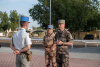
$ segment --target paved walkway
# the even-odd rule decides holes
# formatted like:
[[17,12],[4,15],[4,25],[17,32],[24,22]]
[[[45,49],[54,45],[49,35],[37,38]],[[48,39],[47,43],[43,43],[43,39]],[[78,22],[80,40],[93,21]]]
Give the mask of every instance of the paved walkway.
[[[71,65],[68,67],[100,67],[100,47],[92,47],[90,48],[85,48],[73,49],[69,49],[70,57],[69,63],[70,62],[69,64]],[[15,55],[11,52],[13,52],[10,48],[6,47],[8,48],[4,47],[1,47],[0,50],[0,67],[15,67]],[[32,60],[30,66],[33,67],[45,67],[45,62],[44,53],[44,49],[31,49],[31,50],[33,53]]]

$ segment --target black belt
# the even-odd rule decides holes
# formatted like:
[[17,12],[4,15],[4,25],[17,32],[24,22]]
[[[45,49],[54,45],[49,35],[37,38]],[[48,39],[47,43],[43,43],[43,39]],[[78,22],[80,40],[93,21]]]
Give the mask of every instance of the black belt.
[[23,53],[27,53],[25,52],[20,52]]

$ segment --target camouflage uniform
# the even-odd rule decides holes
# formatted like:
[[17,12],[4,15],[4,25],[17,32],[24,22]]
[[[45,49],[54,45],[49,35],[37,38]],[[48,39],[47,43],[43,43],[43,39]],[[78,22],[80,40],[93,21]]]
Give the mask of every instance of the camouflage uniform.
[[[61,44],[63,45],[57,45],[57,50],[56,52],[57,56],[56,54],[57,67],[69,67],[69,55],[68,46]],[[72,37],[69,31],[65,30],[61,31],[63,32],[59,31],[57,32],[55,36],[55,40],[57,41],[57,39],[63,42],[71,42],[72,43],[73,42]]]
[[[45,49],[45,57],[46,67],[50,67],[50,59],[52,62],[52,67],[57,67],[56,64],[56,48],[57,47],[53,48],[54,49],[49,51],[51,52],[47,52]],[[48,35],[44,36],[43,43],[45,44],[45,48],[51,48],[53,46],[54,42],[54,40],[55,34],[53,33],[52,35],[46,34]]]

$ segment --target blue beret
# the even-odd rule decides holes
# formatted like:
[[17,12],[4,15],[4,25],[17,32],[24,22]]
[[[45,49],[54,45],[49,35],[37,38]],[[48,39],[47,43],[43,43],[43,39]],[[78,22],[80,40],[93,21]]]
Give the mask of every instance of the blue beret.
[[53,29],[53,26],[52,25],[48,25],[48,29],[49,28]]
[[29,22],[29,18],[30,17],[22,16],[20,17],[20,21],[24,21]]

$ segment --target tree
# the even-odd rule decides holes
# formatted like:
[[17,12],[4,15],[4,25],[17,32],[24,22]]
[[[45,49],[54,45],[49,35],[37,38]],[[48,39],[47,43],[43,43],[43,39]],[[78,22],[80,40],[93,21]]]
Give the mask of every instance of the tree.
[[[6,12],[1,12],[0,10],[0,31],[5,31],[6,33],[8,29],[9,31],[10,27],[13,32],[15,30],[18,29],[19,25],[19,20],[20,16],[24,16],[20,14],[18,14],[16,10],[14,10],[12,11],[11,9],[10,13],[9,18]],[[12,34],[13,34],[13,33],[12,32]]]
[[11,11],[13,10],[10,11],[9,19],[11,23],[11,29],[12,31],[17,30],[15,29],[19,27],[19,17],[20,17],[17,12],[16,10]]
[[[90,23],[92,18],[94,20],[91,22],[94,22],[95,26],[100,22],[96,22],[100,20],[94,19],[93,18],[98,16],[99,12],[98,14],[98,8],[99,4],[98,0],[50,0],[52,1],[51,4],[52,4],[51,11],[52,9],[51,14],[52,19],[51,21],[54,26],[55,29],[59,28],[58,27],[58,20],[61,19],[65,19],[66,23],[66,28],[70,30],[71,33],[75,32],[79,32],[84,30],[87,31],[89,26],[90,29],[90,26],[93,26],[94,27],[93,23],[92,25]],[[49,9],[50,11],[49,4],[50,6],[49,2],[51,1],[47,0],[38,0],[39,3],[34,6],[34,7],[29,10],[30,16],[31,16],[33,20],[37,20],[40,25],[41,23],[41,27],[45,28],[46,29],[49,23]],[[87,30],[86,28],[87,26]]]
[[6,12],[2,13],[1,19],[0,28],[1,31],[5,31],[10,29],[10,22],[8,22],[9,20],[8,16]]
[[32,27],[33,30],[37,30],[37,28],[33,26]]
[[82,31],[89,31],[87,32],[91,31],[95,31],[97,27],[99,30],[100,28],[100,13],[96,12],[92,14],[93,16],[91,18],[91,15],[87,21],[88,22],[86,26],[84,26],[84,30]]
[[10,24],[8,16],[6,12],[0,12],[0,31],[4,31],[6,35],[7,31],[8,30],[10,29]]
[[0,31],[3,31],[1,24],[3,15],[3,12],[0,11]]

